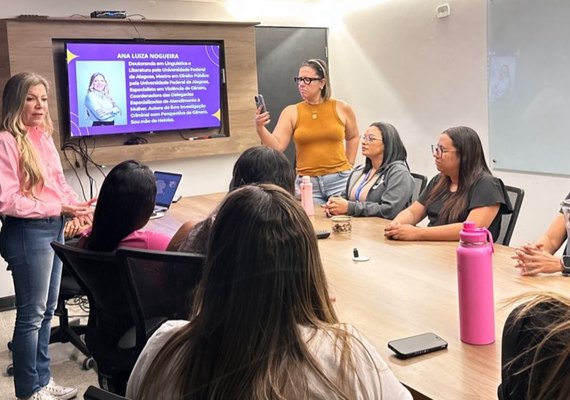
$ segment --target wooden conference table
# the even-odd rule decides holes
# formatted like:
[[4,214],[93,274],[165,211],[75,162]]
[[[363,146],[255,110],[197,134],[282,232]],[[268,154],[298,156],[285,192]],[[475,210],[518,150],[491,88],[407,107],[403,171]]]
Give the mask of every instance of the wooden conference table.
[[[354,325],[369,339],[389,365],[400,381],[413,390],[415,398],[450,399],[494,399],[500,379],[501,334],[504,322],[512,307],[505,308],[504,301],[518,294],[534,290],[569,293],[570,279],[558,274],[548,276],[524,277],[513,267],[512,248],[496,244],[494,258],[494,289],[496,309],[496,343],[485,346],[475,346],[462,343],[459,338],[459,325],[455,249],[457,242],[401,242],[384,239],[383,231],[387,221],[379,218],[352,218],[352,234],[333,234],[327,239],[319,240],[319,247],[330,288],[336,299],[335,306],[342,321]],[[191,218],[204,218],[224,195],[219,193],[185,198],[171,208],[163,218],[151,221],[152,228],[173,234],[181,223]],[[387,347],[388,341],[425,332],[435,332],[449,343],[449,349],[406,360],[398,360]],[[361,255],[370,257],[370,261],[357,263],[351,260],[355,246]],[[330,227],[331,221],[317,214],[314,223],[319,227]]]

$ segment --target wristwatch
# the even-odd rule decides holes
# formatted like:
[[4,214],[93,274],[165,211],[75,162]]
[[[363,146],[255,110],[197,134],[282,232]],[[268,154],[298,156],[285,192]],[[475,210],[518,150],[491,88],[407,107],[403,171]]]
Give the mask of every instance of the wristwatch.
[[568,255],[563,255],[561,259],[561,270],[562,274],[566,276],[570,276],[570,256]]

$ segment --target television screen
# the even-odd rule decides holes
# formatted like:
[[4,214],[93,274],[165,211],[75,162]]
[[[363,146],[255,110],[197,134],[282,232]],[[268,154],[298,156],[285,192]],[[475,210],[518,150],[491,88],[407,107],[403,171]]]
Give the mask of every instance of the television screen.
[[67,40],[65,44],[69,114],[69,129],[71,137],[134,133],[147,133],[165,131],[179,131],[221,127],[222,84],[223,71],[222,42],[202,41],[167,42],[147,41],[110,41],[102,42]]

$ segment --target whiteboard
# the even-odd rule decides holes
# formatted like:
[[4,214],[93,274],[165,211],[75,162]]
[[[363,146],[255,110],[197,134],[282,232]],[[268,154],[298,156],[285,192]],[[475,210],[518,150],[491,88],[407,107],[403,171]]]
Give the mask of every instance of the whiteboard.
[[488,83],[489,129],[491,164],[494,169],[566,175],[570,175],[570,0],[488,0]]

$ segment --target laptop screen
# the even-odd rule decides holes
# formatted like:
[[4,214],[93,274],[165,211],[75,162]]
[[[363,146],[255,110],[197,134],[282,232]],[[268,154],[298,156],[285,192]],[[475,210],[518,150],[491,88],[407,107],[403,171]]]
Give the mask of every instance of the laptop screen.
[[182,174],[165,172],[155,171],[154,174],[156,182],[157,189],[156,200],[156,206],[159,206],[168,208],[171,204],[174,197],[182,176]]

